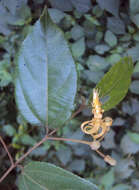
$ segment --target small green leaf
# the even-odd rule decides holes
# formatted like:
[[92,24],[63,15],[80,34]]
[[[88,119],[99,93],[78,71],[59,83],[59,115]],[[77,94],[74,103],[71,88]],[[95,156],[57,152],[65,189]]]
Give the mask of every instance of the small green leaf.
[[131,34],[134,34],[136,30],[135,29],[133,26],[129,25],[126,27],[128,28],[128,32]]
[[127,52],[128,56],[131,56],[133,60],[134,61],[138,61],[139,59],[139,52],[138,54],[139,47],[139,43],[137,43],[136,46],[133,47],[128,49]]
[[4,6],[8,9],[8,11],[12,13],[13,15],[16,14],[17,9],[18,9],[27,4],[27,0],[23,0],[19,1],[12,0],[8,1],[10,0],[1,0],[4,2],[2,2]]
[[134,71],[134,73],[139,72],[139,61],[138,61],[135,66],[134,69],[133,73]]
[[92,183],[73,174],[61,168],[55,166],[55,165],[44,162],[32,162],[30,163],[24,167],[24,169],[18,180],[18,184],[19,190],[23,190],[27,189],[32,190],[76,190],[86,190],[84,189],[93,190],[97,190],[98,188]]
[[[83,13],[87,12],[91,9],[92,5],[91,4],[91,0],[69,0],[67,1],[71,1],[71,2],[73,6],[74,7],[75,7],[77,11]],[[64,1],[65,3],[65,0]]]
[[138,42],[139,42],[139,31],[134,34],[133,35],[133,39]]
[[48,11],[52,20],[54,23],[58,23],[64,18],[65,14],[61,11],[57,9],[51,9],[53,8],[50,9],[49,7]]
[[11,81],[12,83],[12,75],[10,73],[10,61],[5,59],[1,61],[0,62],[0,86],[2,87],[7,86]]
[[139,11],[139,1],[137,0],[130,0],[130,9],[131,19],[137,26],[138,28],[139,26],[139,13],[138,15]]
[[108,31],[110,30],[106,31],[104,39],[107,44],[112,47],[116,45],[117,43],[117,39],[115,35],[110,31]]
[[105,188],[106,189],[112,188],[110,187],[113,185],[114,181],[114,172],[113,168],[105,174],[100,180],[100,182]]
[[98,20],[94,17],[89,14],[85,14],[85,16],[84,14],[85,18],[93,24],[97,26],[100,26],[100,24]]
[[75,25],[71,30],[71,35],[72,39],[77,40],[83,37],[84,35],[84,31],[83,27],[82,27],[79,25]]
[[89,56],[87,62],[86,63],[90,70],[94,72],[96,72],[106,69],[108,66],[109,65],[103,57],[96,55],[91,56],[93,55]]
[[[126,159],[122,159],[117,162],[117,164],[114,169],[115,169],[115,173],[117,180],[119,179],[123,180],[129,178],[131,176],[134,171],[135,163],[133,159],[127,158]],[[127,145],[128,147],[128,144]]]
[[58,9],[62,11],[72,11],[72,5],[71,1],[59,0],[61,1],[53,0],[49,0],[50,3],[52,7]]
[[125,24],[120,18],[112,17],[108,17],[107,20],[107,28],[113,32],[114,33],[119,35],[120,34],[125,34]]
[[14,136],[14,135],[16,132],[15,128],[11,125],[9,123],[8,125],[4,125],[3,127],[3,131],[9,136]]
[[124,135],[121,141],[120,146],[120,147],[122,151],[125,155],[130,154],[137,154],[135,153],[139,152],[139,145],[131,140],[131,139],[127,133],[126,135]]
[[95,5],[97,6],[93,6],[93,11],[92,9],[93,14],[97,17],[101,17],[103,14],[103,10],[99,7],[101,6]]
[[135,94],[139,94],[139,80],[135,80],[131,83],[130,87],[130,91]]
[[99,83],[98,82],[102,77],[104,74],[104,72],[102,71],[97,72],[95,71],[94,71],[87,70],[83,71],[84,76],[83,77],[86,81],[87,79],[87,82],[93,83],[91,82],[95,83]]
[[111,67],[109,71],[108,71],[97,85],[96,88],[99,89],[100,93],[100,97],[109,97],[106,99],[108,99],[103,105],[103,109],[106,110],[108,110],[116,106],[125,96],[128,90],[129,86],[131,82],[131,77],[133,70],[133,65],[132,60],[130,57],[127,57],[123,58],[117,63]]
[[137,144],[139,144],[139,133],[129,132],[128,131],[128,136],[129,136],[131,140]]
[[29,145],[33,146],[36,142],[37,141],[30,136],[31,135],[25,134],[20,137],[21,143],[25,145]]
[[130,10],[131,14],[135,14],[139,12],[139,1],[137,0],[132,0],[128,1],[130,2]]
[[127,42],[131,40],[131,36],[132,37],[130,33],[128,33],[126,34],[119,39],[119,40],[123,42]]
[[104,44],[100,44],[95,46],[95,50],[98,54],[102,55],[106,52],[109,51],[110,47],[108,45]]
[[77,58],[81,57],[84,53],[85,49],[85,42],[84,38],[82,38],[78,40],[74,43],[73,43],[71,47],[73,56],[76,58]]
[[133,188],[131,186],[124,184],[117,184],[119,185],[115,185],[111,190],[131,190]]
[[112,14],[116,17],[120,16],[119,15],[119,0],[97,0],[98,3],[101,8],[104,9]]
[[108,62],[112,65],[118,62],[118,60],[119,62],[121,58],[120,54],[115,53],[111,55],[106,58],[107,62]]
[[22,25],[29,21],[31,19],[30,10],[28,6],[25,4],[27,4],[27,0],[18,1],[14,0],[9,0],[11,1],[6,0],[2,0],[1,2],[0,0],[0,33],[4,34],[5,35],[9,35],[12,29],[12,28],[8,26],[13,25]]
[[95,39],[97,44],[98,42],[98,45],[101,41],[103,37],[103,32],[99,31],[96,33]]

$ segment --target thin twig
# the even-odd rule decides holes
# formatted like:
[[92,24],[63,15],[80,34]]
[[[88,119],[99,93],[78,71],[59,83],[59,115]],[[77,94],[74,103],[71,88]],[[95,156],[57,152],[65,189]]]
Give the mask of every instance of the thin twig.
[[86,145],[91,145],[92,142],[80,140],[74,139],[63,138],[55,137],[47,137],[47,140],[51,140],[64,141],[69,141],[77,143],[88,144]]
[[[45,136],[42,140],[37,143],[30,149],[22,156],[13,164],[10,166],[10,167],[4,174],[0,179],[0,183],[4,180],[11,171],[20,163],[25,159],[25,157],[29,155],[32,151],[38,147],[47,140],[48,136]],[[51,135],[57,131],[55,130],[54,130],[50,133],[48,134]]]
[[81,95],[82,103],[79,108],[75,113],[73,113],[70,119],[70,120],[74,118],[76,116],[86,107],[85,98],[82,96]]
[[12,157],[6,145],[1,136],[0,135],[0,140],[2,145],[3,145],[4,148],[7,153],[11,163],[11,165],[14,165],[14,162]]
[[[22,156],[12,165],[11,166],[4,174],[0,179],[0,182],[2,182],[11,171],[28,156],[31,152],[42,144],[47,140],[51,140],[64,141],[70,141],[72,142],[85,144],[90,145],[92,144],[92,142],[80,140],[74,139],[63,138],[55,137],[50,137],[48,136],[53,134],[57,131],[55,130],[52,131],[52,132],[45,136],[42,140],[37,143],[31,148]],[[98,154],[104,158],[106,157],[105,155],[98,150],[95,150]]]
[[105,155],[101,152],[99,150],[95,150],[101,157],[105,158]]
[[49,132],[49,128],[47,124],[46,126],[46,133],[48,136]]

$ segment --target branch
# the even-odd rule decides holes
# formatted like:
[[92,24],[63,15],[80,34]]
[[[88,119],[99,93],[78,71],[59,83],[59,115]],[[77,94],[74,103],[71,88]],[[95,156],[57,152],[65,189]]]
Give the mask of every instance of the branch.
[[12,157],[6,145],[1,136],[0,135],[0,140],[2,145],[3,145],[4,148],[7,153],[11,163],[11,165],[14,165],[14,162]]
[[[42,140],[37,143],[31,148],[22,156],[13,164],[11,166],[4,174],[0,179],[0,182],[2,182],[13,169],[27,157],[31,152],[42,144],[47,140],[51,140],[64,141],[69,141],[73,142],[78,143],[86,144],[90,146],[92,150],[96,151],[102,158],[103,156],[104,161],[105,161],[111,165],[113,166],[116,165],[116,161],[109,156],[110,155],[105,155],[99,151],[100,150],[94,148],[92,143],[94,142],[92,142],[86,141],[74,139],[63,138],[55,137],[49,137],[47,134]],[[51,135],[57,131],[55,130],[54,130],[48,135]]]
[[86,145],[91,145],[92,142],[80,140],[74,139],[65,138],[53,137],[47,137],[47,140],[51,140],[64,141],[69,141],[77,143],[88,144]]
[[[0,183],[4,180],[11,171],[20,163],[35,149],[45,142],[47,140],[48,136],[45,136],[42,140],[37,143],[30,149],[22,156],[14,163],[10,166],[10,167],[4,174],[0,179]],[[54,130],[48,135],[53,135],[51,134],[55,133],[56,130]],[[7,153],[9,153],[10,154],[6,146]],[[0,141],[3,142],[3,141],[4,140]],[[5,147],[5,142],[4,145]]]
[[75,113],[73,113],[70,119],[71,120],[72,119],[82,111],[86,106],[86,102],[84,97],[82,95],[81,97],[82,103],[79,108]]

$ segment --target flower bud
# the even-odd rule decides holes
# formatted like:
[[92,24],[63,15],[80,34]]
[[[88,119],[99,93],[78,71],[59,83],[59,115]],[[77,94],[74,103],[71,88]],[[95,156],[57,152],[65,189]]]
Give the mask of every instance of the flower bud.
[[116,160],[115,160],[111,157],[108,155],[106,155],[104,159],[104,161],[108,163],[112,166],[115,166],[117,164]]
[[100,147],[100,142],[98,141],[93,141],[90,145],[91,149],[94,150],[98,150]]

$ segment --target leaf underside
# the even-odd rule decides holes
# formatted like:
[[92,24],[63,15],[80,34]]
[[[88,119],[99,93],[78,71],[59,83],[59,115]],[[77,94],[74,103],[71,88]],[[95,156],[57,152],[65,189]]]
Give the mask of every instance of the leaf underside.
[[66,41],[62,32],[51,20],[46,9],[44,11],[41,17],[35,24],[31,32],[27,36],[23,43],[17,58],[18,72],[15,84],[16,88],[15,92],[16,100],[19,109],[24,118],[30,123],[34,125],[48,125],[53,128],[59,127],[70,117],[73,107],[74,99],[76,92],[76,84],[77,78],[76,74],[75,65],[68,46]]
[[93,190],[97,190],[97,187],[93,184],[92,183],[77,176],[61,168],[55,166],[55,165],[44,162],[32,162],[30,163],[24,167],[24,169],[18,180],[19,188],[19,190],[23,190],[27,189],[32,190],[78,190],[86,190],[84,189]]

